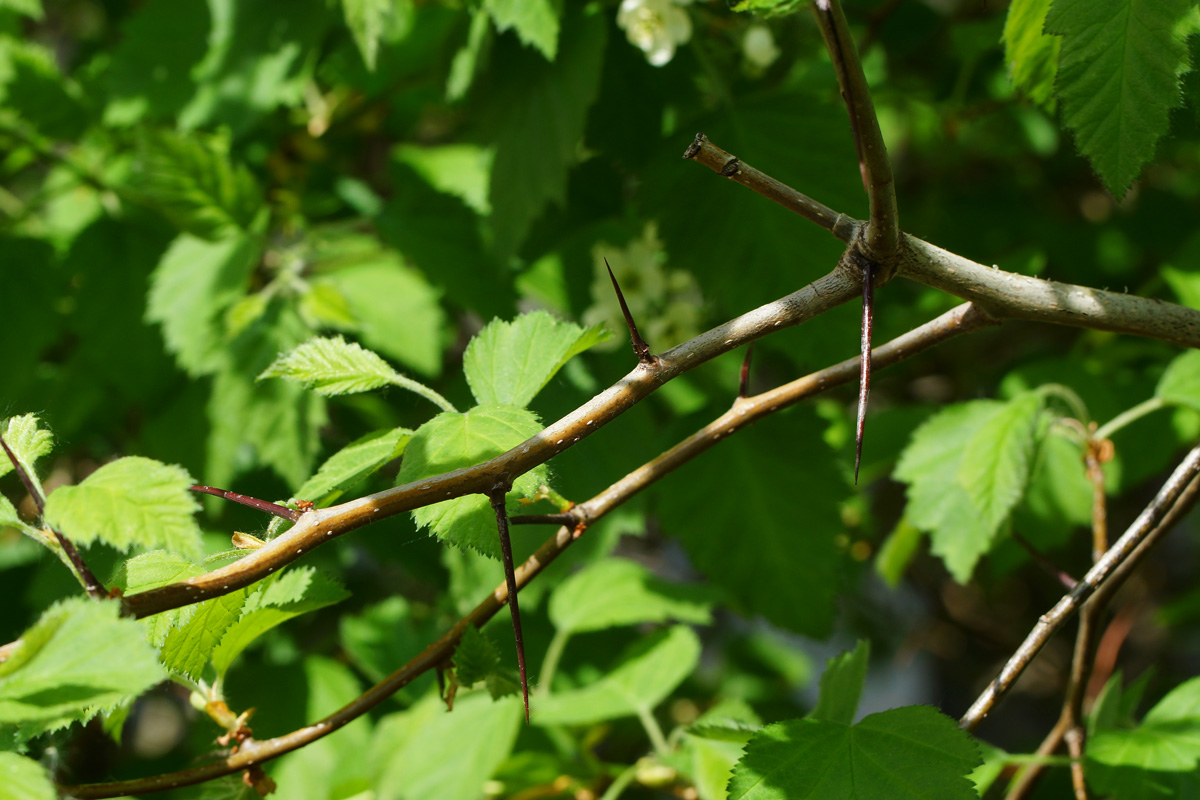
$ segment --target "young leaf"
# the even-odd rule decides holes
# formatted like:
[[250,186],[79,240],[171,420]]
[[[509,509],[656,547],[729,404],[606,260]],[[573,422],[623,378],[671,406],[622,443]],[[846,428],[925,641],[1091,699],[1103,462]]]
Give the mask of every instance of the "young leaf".
[[586,725],[601,721],[650,712],[670,694],[696,667],[700,654],[700,641],[688,626],[678,625],[648,636],[636,643],[616,667],[592,684],[576,690],[557,693],[536,703],[532,721],[539,725]]
[[141,625],[133,620],[120,618],[119,603],[73,598],[59,602],[46,611],[35,625],[25,632],[9,658],[0,663],[0,723],[54,723],[86,719],[98,710],[139,694],[166,677]]
[[525,407],[572,357],[608,338],[612,335],[600,325],[586,329],[557,319],[546,311],[535,311],[521,316],[511,322],[494,320],[475,336],[468,345],[463,357],[464,372],[477,402],[481,404],[504,404]]
[[1167,133],[1169,112],[1180,102],[1180,76],[1189,70],[1187,47],[1176,31],[1176,24],[1195,6],[1194,0],[1126,0],[1122,2],[1096,2],[1092,0],[1055,0],[1046,17],[1045,32],[1063,37],[1060,62],[1056,83],[1066,125],[1075,132],[1077,144],[1113,195],[1122,196],[1152,156],[1159,139]]
[[[110,584],[127,595],[147,591],[184,580],[203,573],[203,569],[190,560],[178,554],[162,550],[157,550],[138,555],[121,563]],[[162,646],[171,630],[183,625],[195,613],[196,606],[191,604],[145,618],[141,622],[148,630],[149,639],[157,648]]]
[[200,507],[188,489],[194,482],[183,468],[140,457],[124,457],[101,467],[77,485],[60,487],[47,498],[45,516],[47,523],[77,543],[85,544],[99,540],[121,550],[128,550],[133,544],[148,547],[161,546],[181,554],[197,556],[201,553],[200,531],[193,515]]
[[300,615],[340,602],[350,595],[339,582],[309,567],[301,567],[290,570],[248,596],[237,621],[228,627],[210,658],[219,678],[223,677],[237,656],[258,638],[272,628]]
[[1027,484],[1037,445],[1036,436],[1041,408],[1041,396],[1035,392],[1027,392],[1013,399],[979,428],[966,443],[958,476],[959,483],[965,490],[973,506],[980,512],[982,525],[990,529],[998,529],[1021,498]]
[[[32,413],[6,419],[0,429],[5,442],[15,455],[29,477],[33,480],[37,480],[34,465],[37,459],[51,452],[53,445],[53,435],[47,430],[40,428],[38,417]],[[6,454],[0,453],[0,477],[14,470],[14,466]]]
[[8,800],[56,800],[59,795],[53,784],[49,771],[39,763],[33,759],[10,752],[0,752],[0,787],[3,787],[4,797]]
[[548,61],[554,61],[557,54],[559,24],[554,5],[550,0],[485,0],[484,6],[492,18],[498,30],[503,32],[513,28],[524,44],[533,46],[541,52]]
[[340,336],[332,338],[313,338],[288,352],[279,355],[271,365],[258,376],[258,380],[275,377],[288,379],[299,383],[324,396],[330,396],[368,391],[396,381],[399,376],[381,357],[357,344],[347,342]]
[[729,784],[729,800],[815,800],[833,797],[849,800],[978,800],[973,786],[966,776],[981,761],[975,742],[950,719],[928,706],[909,706],[870,715],[854,726],[821,720],[805,719],[773,724],[753,736]]
[[1156,387],[1155,395],[1168,403],[1200,410],[1200,351],[1188,350],[1171,361]]
[[330,503],[384,466],[402,455],[414,431],[404,428],[396,428],[367,434],[343,448],[324,462],[315,474],[296,490],[296,497],[309,500],[320,506]]
[[705,625],[711,622],[710,605],[713,593],[699,586],[672,583],[657,577],[639,563],[626,559],[610,558],[592,564],[563,581],[552,593],[549,603],[549,618],[561,633],[571,634],[649,622],[660,623],[672,619],[682,622]]
[[1008,66],[1011,79],[1016,87],[1037,104],[1044,105],[1050,100],[1054,89],[1054,78],[1057,71],[1061,39],[1043,33],[1044,22],[1052,0],[1013,0],[1008,10],[1003,36],[1005,47],[1005,62]]
[[[542,431],[535,415],[525,409],[503,405],[480,405],[464,413],[444,411],[419,428],[407,445],[397,484],[407,483],[480,463],[503,453]],[[487,497],[472,495],[442,502],[416,510],[413,515],[419,526],[428,527],[441,539],[463,548],[470,548],[496,559],[501,558],[494,514]],[[517,478],[508,497],[532,497],[547,480],[547,468],[543,465]]]
[[239,589],[225,595],[196,604],[194,612],[186,624],[169,632],[161,649],[161,657],[164,664],[171,670],[195,679],[199,677],[225,634],[238,619],[248,594],[247,589]]
[[829,659],[826,670],[821,679],[818,703],[807,718],[850,725],[854,720],[865,681],[869,662],[870,642],[861,639],[854,650]]
[[195,133],[183,135],[167,131],[159,131],[143,136],[138,167],[128,189],[135,197],[157,209],[181,230],[203,239],[216,240],[247,231],[263,204],[262,195],[252,175],[244,166],[231,162],[228,141]]

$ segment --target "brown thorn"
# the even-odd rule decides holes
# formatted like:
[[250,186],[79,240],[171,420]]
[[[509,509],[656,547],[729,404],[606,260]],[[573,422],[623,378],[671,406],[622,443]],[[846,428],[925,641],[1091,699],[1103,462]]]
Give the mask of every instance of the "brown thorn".
[[498,486],[488,496],[496,517],[508,595],[508,601],[512,622],[524,703],[526,723],[529,724],[529,707],[527,675],[521,623],[518,602],[518,592],[516,584],[515,571],[509,531],[509,525],[505,503],[506,486]]
[[1014,530],[1010,535],[1016,543],[1026,550],[1033,559],[1035,563],[1069,591],[1074,589],[1077,583],[1076,579],[1056,566],[1052,561],[1034,547],[1032,543]]
[[871,344],[873,328],[874,295],[873,266],[870,261],[864,259],[862,265],[863,295],[863,306],[861,330],[861,347],[860,380],[856,429],[856,449],[854,481],[857,486],[860,468],[872,363],[872,353]]
[[274,503],[243,495],[230,491],[203,485],[191,485],[190,490],[224,498],[230,501],[260,510],[273,515],[287,519],[294,522],[298,520],[302,512]]
[[741,369],[740,376],[738,398],[744,398],[748,396],[749,388],[749,374],[754,344],[753,340],[748,346],[746,354]]
[[640,335],[619,285],[605,257],[604,261],[617,296],[621,309],[630,332],[633,349],[638,358],[639,362],[647,366],[654,366],[657,362],[657,358],[651,353],[650,348]]
[[33,499],[39,515],[44,514],[45,500],[41,493],[16,456],[2,436],[0,436],[0,443],[12,464],[22,483]]

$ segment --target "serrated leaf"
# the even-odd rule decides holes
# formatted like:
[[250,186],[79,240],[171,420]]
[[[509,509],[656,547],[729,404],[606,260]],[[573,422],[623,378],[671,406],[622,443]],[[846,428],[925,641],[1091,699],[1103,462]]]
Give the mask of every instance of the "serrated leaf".
[[500,663],[500,655],[495,645],[475,627],[468,626],[455,650],[454,659],[455,675],[461,685],[467,687],[486,679]]
[[1005,62],[1008,66],[1010,77],[1016,87],[1032,100],[1040,105],[1046,104],[1052,96],[1061,40],[1057,37],[1044,34],[1043,28],[1052,0],[1013,0],[1008,10],[1003,36],[1005,47]]
[[[119,566],[110,584],[127,595],[151,590],[203,574],[204,569],[183,556],[163,550],[157,550],[138,555],[125,561]],[[172,629],[179,627],[190,619],[195,610],[195,605],[190,604],[145,618],[140,622],[147,628],[150,642],[156,646],[161,647]]]
[[1186,45],[1175,29],[1178,21],[1194,7],[1194,0],[1127,0],[1100,2],[1093,0],[1055,0],[1046,17],[1045,32],[1063,37],[1056,85],[1065,124],[1075,132],[1077,145],[1114,196],[1122,196],[1152,156],[1159,139],[1167,133],[1169,112],[1180,102],[1180,76],[1189,70]]
[[[804,410],[741,431],[718,445],[711,457],[688,463],[666,482],[660,517],[667,532],[680,538],[695,566],[747,613],[763,615],[773,623],[812,636],[828,636],[834,616],[839,554],[834,538],[845,530],[836,505],[850,492],[829,448],[821,439],[816,418]],[[735,535],[738,546],[731,546],[730,535]]]
[[224,635],[239,618],[248,594],[248,589],[239,589],[219,597],[204,601],[195,605],[195,610],[186,623],[169,631],[161,650],[161,659],[168,669],[194,679],[198,679]]
[[341,0],[346,23],[349,28],[365,64],[370,72],[375,70],[380,38],[384,32],[385,24],[392,11],[394,0]]
[[[502,405],[480,405],[464,413],[443,412],[421,426],[409,441],[396,485],[413,482],[454,470],[475,465],[508,451],[540,432],[542,427],[533,413],[518,407]],[[442,502],[415,510],[414,518],[419,526],[428,528],[441,539],[463,548],[470,548],[496,559],[501,557],[495,517],[489,501],[481,495],[471,495]],[[542,465],[516,479],[508,497],[532,497],[547,480],[547,468]]]
[[296,490],[296,497],[309,500],[321,507],[328,504],[381,468],[402,455],[414,431],[404,428],[396,428],[368,434],[346,446],[326,460],[315,474]]
[[275,377],[295,381],[325,396],[363,392],[387,385],[397,379],[397,374],[383,359],[373,352],[338,336],[331,338],[316,337],[279,356],[271,365],[258,376],[258,380]]
[[237,237],[211,243],[184,233],[175,239],[154,270],[147,302],[146,321],[161,324],[164,342],[181,367],[193,376],[213,373],[229,362],[226,322],[226,311],[245,295],[248,280],[261,251],[261,244],[251,237]]
[[210,659],[219,677],[223,677],[237,656],[267,631],[293,618],[338,603],[350,596],[348,591],[337,581],[309,567],[293,568],[248,596],[238,619],[225,632]]
[[[47,430],[40,428],[38,417],[32,413],[8,418],[0,428],[4,441],[15,456],[27,475],[41,491],[41,484],[34,467],[38,458],[48,454],[53,448],[53,435]],[[0,477],[15,469],[8,455],[0,450]]]
[[1156,387],[1155,395],[1168,403],[1200,410],[1200,351],[1188,350],[1171,361]]
[[503,32],[513,28],[521,41],[538,49],[548,61],[554,61],[557,51],[559,23],[554,6],[549,0],[485,0],[484,6],[493,20],[498,30]]
[[571,358],[598,343],[610,337],[610,333],[599,325],[587,329],[558,319],[546,311],[535,311],[521,316],[511,322],[493,320],[471,340],[463,356],[463,369],[476,401],[481,404],[506,404],[525,407]]
[[5,800],[57,800],[58,793],[46,768],[33,759],[10,752],[0,752],[0,786]]
[[744,756],[736,767],[729,787],[729,800],[795,800],[835,798],[855,800],[977,800],[978,796],[966,775],[981,761],[976,744],[949,718],[926,706],[910,706],[870,715],[854,726],[808,719],[772,724],[749,740]]
[[648,713],[668,696],[697,666],[700,654],[700,641],[688,626],[678,625],[648,636],[636,643],[618,665],[594,683],[576,690],[557,693],[533,703],[532,722],[538,725],[586,725],[605,720]]
[[120,550],[128,550],[131,546],[161,547],[187,555],[199,556],[201,549],[200,531],[193,515],[200,507],[188,489],[195,482],[183,468],[142,457],[124,457],[101,467],[77,485],[60,487],[47,498],[45,512],[46,522],[77,543],[86,544],[100,540]]
[[711,620],[710,606],[712,593],[699,586],[672,583],[657,577],[639,563],[625,559],[610,558],[592,564],[563,581],[551,594],[548,611],[551,620],[561,633],[571,634],[645,622],[664,622],[670,619],[695,624],[709,624]]
[[246,232],[263,205],[262,195],[253,176],[243,165],[231,162],[228,140],[195,133],[184,135],[167,131],[159,131],[142,136],[139,161],[127,191],[165,216],[180,230],[203,239],[215,240]]
[[36,624],[25,632],[7,660],[0,662],[0,723],[54,723],[86,719],[98,710],[139,694],[166,677],[142,627],[135,620],[121,618],[119,603],[73,598],[55,604],[43,614]]
[[817,705],[809,715],[810,719],[822,720],[847,725],[853,723],[866,678],[870,653],[870,642],[861,639],[854,650],[843,653],[830,659],[820,682],[820,692]]
[[1002,409],[981,425],[966,442],[957,478],[972,504],[980,512],[982,525],[988,529],[997,530],[1021,499],[1027,484],[1037,446],[1037,432],[1042,403],[1041,394],[1029,391],[1007,402]]
[[1040,549],[1050,550],[1064,545],[1079,526],[1090,526],[1094,488],[1087,476],[1081,446],[1076,440],[1057,434],[1051,429],[1050,435],[1045,436],[1039,448],[1028,486],[1020,505],[1014,512],[1013,525]]

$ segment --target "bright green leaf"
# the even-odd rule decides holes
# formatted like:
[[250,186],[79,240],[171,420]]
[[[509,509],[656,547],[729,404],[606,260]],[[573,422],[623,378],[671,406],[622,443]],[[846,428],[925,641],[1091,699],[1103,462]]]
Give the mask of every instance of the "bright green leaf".
[[310,500],[321,506],[331,502],[381,468],[402,455],[413,431],[405,428],[397,428],[368,434],[351,443],[333,455],[322,464],[318,471],[296,490],[296,497]]
[[810,719],[820,720],[849,725],[854,721],[869,665],[870,643],[866,640],[860,640],[855,649],[830,659],[820,682],[820,692],[817,705],[809,715]]
[[1061,40],[1057,37],[1046,35],[1043,31],[1046,15],[1053,0],[1014,0],[1009,7],[1004,30],[1005,60],[1014,85],[1037,104],[1044,105],[1049,101],[1053,93]]
[[41,0],[0,0],[0,8],[5,8],[38,20],[42,19],[44,16]]
[[139,694],[166,677],[142,627],[134,620],[121,618],[119,603],[73,598],[52,605],[32,628],[27,630],[7,660],[0,662],[0,722],[51,722],[86,719],[98,710]]
[[[204,570],[198,565],[181,555],[162,550],[157,550],[138,555],[123,562],[118,568],[111,582],[112,586],[120,589],[126,595],[147,591],[178,582],[203,574]],[[191,604],[151,616],[140,621],[148,628],[150,642],[161,648],[171,630],[185,624],[195,611],[196,605]]]
[[484,6],[492,17],[497,29],[502,32],[513,28],[523,43],[534,46],[543,54],[548,61],[554,61],[557,53],[559,26],[554,4],[551,0],[485,0]]
[[1155,395],[1167,403],[1185,406],[1200,410],[1200,351],[1188,350],[1171,361],[1156,387]]
[[132,546],[161,547],[187,555],[199,555],[201,550],[200,531],[193,515],[200,507],[188,489],[194,482],[183,468],[140,457],[124,457],[101,467],[77,485],[60,487],[47,498],[45,513],[46,522],[77,543],[86,544],[98,540],[125,551]]
[[978,796],[966,776],[980,761],[978,749],[967,733],[959,730],[954,721],[928,706],[909,706],[870,715],[854,726],[832,722],[804,719],[770,725],[751,739],[729,785],[729,800],[795,800],[835,798],[853,800],[977,800]]
[[162,662],[171,670],[194,679],[199,678],[217,646],[226,632],[239,618],[248,593],[248,589],[239,589],[219,597],[204,601],[195,605],[195,610],[184,626],[170,630],[161,649]]
[[521,315],[512,322],[494,320],[472,339],[463,355],[463,368],[476,401],[481,404],[506,404],[524,407],[528,405],[537,394],[572,357],[611,336],[601,325],[585,328],[558,319],[544,310]]
[[[40,490],[41,485],[34,467],[37,459],[51,452],[53,448],[53,435],[47,430],[40,428],[38,417],[31,413],[6,419],[0,429],[4,442],[16,457],[27,475]],[[6,453],[0,452],[0,477],[14,470],[12,462]]]
[[[407,445],[397,484],[409,483],[458,469],[475,465],[506,452],[538,434],[542,429],[535,415],[525,409],[503,405],[480,405],[464,413],[444,411],[419,428]],[[428,527],[441,539],[463,548],[470,548],[496,559],[500,558],[497,523],[489,500],[481,495],[469,495],[418,509],[413,514],[419,526]],[[508,497],[533,497],[547,480],[547,468],[542,465],[516,479]]]
[[973,505],[980,512],[982,525],[989,529],[998,529],[1022,497],[1029,478],[1037,445],[1036,436],[1042,401],[1039,393],[1029,392],[1016,397],[980,426],[966,442],[957,478]]
[[530,715],[536,725],[586,725],[605,720],[648,713],[666,698],[696,667],[700,654],[700,641],[688,626],[678,625],[643,638],[628,652],[618,665],[594,683],[579,689],[557,693],[535,701]]
[[694,624],[709,624],[711,620],[710,605],[712,594],[701,587],[672,583],[659,578],[639,563],[625,559],[610,558],[592,564],[563,581],[552,593],[549,605],[549,617],[561,633],[571,634],[645,622],[664,622],[671,619]]
[[1169,112],[1180,102],[1180,76],[1189,70],[1186,45],[1176,30],[1177,23],[1196,5],[1193,0],[1055,0],[1045,19],[1045,32],[1063,37],[1056,85],[1065,124],[1075,132],[1077,144],[1111,192],[1120,198],[1152,157],[1159,139],[1167,133]]
[[364,62],[369,70],[375,71],[380,38],[384,31],[386,22],[392,11],[394,0],[341,0],[346,23],[350,30]]
[[59,796],[48,771],[44,766],[30,758],[10,752],[0,752],[0,790],[6,800],[56,800]]
[[299,383],[324,396],[364,392],[389,384],[397,378],[397,374],[379,355],[339,336],[332,338],[314,338],[286,353],[280,354],[272,364],[258,376],[258,380],[275,377],[288,379]]
[[460,101],[470,88],[480,70],[481,64],[486,58],[491,40],[492,28],[489,15],[481,8],[472,14],[467,40],[454,56],[446,83],[446,99],[450,102]]

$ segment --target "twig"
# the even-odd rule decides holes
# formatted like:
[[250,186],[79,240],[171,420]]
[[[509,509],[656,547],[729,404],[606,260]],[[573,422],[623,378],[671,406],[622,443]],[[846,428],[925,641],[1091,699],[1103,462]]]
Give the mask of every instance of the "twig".
[[519,672],[523,696],[526,724],[529,722],[528,684],[521,622],[518,601],[518,596],[507,512],[505,506],[505,496],[509,487],[501,484],[488,494],[496,519],[501,548],[508,600],[516,648]]
[[1035,563],[1069,591],[1077,585],[1078,581],[1070,575],[1058,567],[1023,536],[1014,530],[1010,535],[1013,540],[1029,553]]
[[509,525],[555,525],[572,527],[579,522],[577,515],[571,512],[528,515],[514,515],[509,518]]
[[301,515],[300,511],[281,505],[210,486],[198,485],[193,485],[188,488],[193,491],[217,496],[239,504],[260,510],[273,515],[293,521],[298,520]]
[[894,181],[890,162],[860,60],[840,0],[813,0],[814,13],[832,61],[843,98],[849,114],[853,137],[856,145],[863,184],[869,200],[869,220],[865,234],[866,251],[874,260],[887,262],[899,249],[901,241]]
[[[972,732],[1009,689],[1048,640],[1080,607],[1092,594],[1105,585],[1148,537],[1160,526],[1193,479],[1200,473],[1200,445],[1192,449],[1168,479],[1155,497],[1122,536],[1087,573],[1070,593],[1066,595],[1051,609],[1043,615],[997,676],[961,718],[960,727]],[[1119,571],[1123,579],[1129,573],[1127,569]]]
[[[504,606],[510,594],[507,579],[484,598],[473,611],[411,661],[335,713],[311,725],[270,740],[247,740],[237,752],[212,763],[180,772],[129,781],[61,787],[66,794],[86,800],[154,792],[199,783],[246,769],[304,746],[340,728],[370,710],[428,670],[440,668],[451,659],[458,642],[468,625],[482,626]],[[705,451],[723,437],[789,405],[852,381],[859,371],[857,357],[750,398],[737,401],[735,409],[718,418],[696,434],[573,509],[579,520],[594,522],[684,462]],[[994,323],[988,317],[966,303],[876,349],[876,364],[881,369],[913,356],[948,339]],[[580,529],[573,525],[562,527],[513,573],[518,592],[576,540]]]

